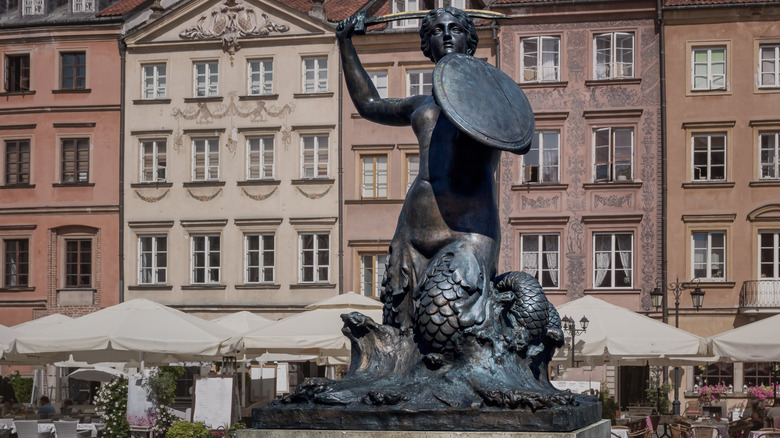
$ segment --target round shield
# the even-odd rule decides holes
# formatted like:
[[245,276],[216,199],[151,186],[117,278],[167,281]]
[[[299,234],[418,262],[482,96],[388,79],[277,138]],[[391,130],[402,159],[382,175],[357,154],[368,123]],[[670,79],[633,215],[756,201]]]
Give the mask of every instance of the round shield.
[[437,62],[433,75],[433,93],[436,101],[450,121],[474,139],[489,146],[518,153],[525,153],[530,147],[534,129],[534,118],[532,109],[523,91],[510,77],[491,65],[475,57],[463,54],[454,53],[446,56]]

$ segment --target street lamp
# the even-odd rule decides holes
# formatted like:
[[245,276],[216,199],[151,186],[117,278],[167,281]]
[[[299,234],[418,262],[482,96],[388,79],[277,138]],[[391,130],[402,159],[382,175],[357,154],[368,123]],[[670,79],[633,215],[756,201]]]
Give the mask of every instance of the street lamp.
[[[688,283],[683,283],[679,282],[679,278],[676,278],[675,282],[666,285],[666,289],[672,293],[675,299],[675,327],[679,329],[679,313],[680,297],[683,291],[687,289],[691,282],[696,281],[696,287],[690,292],[693,306],[698,311],[703,305],[703,300],[705,293],[699,286],[700,281],[697,277]],[[663,308],[664,315],[668,313],[667,294],[657,285],[650,293],[652,303],[656,310]],[[680,414],[679,387],[679,367],[674,367],[674,391],[673,412],[676,416]]]
[[574,355],[575,341],[576,335],[585,333],[589,324],[589,321],[584,315],[580,321],[581,329],[577,329],[575,325],[575,321],[571,318],[567,316],[564,316],[561,321],[562,321],[562,326],[564,331],[568,332],[571,337],[571,366],[575,368],[575,359]]

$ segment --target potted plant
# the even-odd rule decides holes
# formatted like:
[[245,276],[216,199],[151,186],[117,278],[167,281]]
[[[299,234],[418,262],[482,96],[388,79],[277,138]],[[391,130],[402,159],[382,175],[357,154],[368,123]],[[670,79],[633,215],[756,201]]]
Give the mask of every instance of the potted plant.
[[706,406],[711,404],[720,400],[722,394],[726,392],[727,386],[722,383],[715,385],[706,385],[702,386],[699,390],[699,399],[701,404]]

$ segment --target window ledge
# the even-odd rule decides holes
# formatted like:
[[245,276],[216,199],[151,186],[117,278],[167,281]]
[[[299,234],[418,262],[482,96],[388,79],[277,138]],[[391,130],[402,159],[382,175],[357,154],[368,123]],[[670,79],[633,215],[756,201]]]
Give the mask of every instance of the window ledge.
[[183,187],[187,188],[210,187],[221,187],[225,186],[225,181],[193,181],[189,182],[182,182]]
[[685,189],[711,189],[728,188],[732,188],[735,186],[735,182],[689,182],[687,183],[683,183],[681,187]]
[[323,98],[332,97],[334,96],[334,92],[321,92],[317,93],[294,93],[293,96],[295,98]]
[[89,94],[93,90],[86,88],[82,89],[60,89],[52,90],[52,94]]
[[605,189],[603,188],[612,189],[640,189],[642,186],[642,181],[633,181],[623,182],[618,181],[614,182],[587,183],[583,184],[585,190],[592,189]]
[[765,180],[753,181],[749,182],[749,187],[780,187],[780,179],[776,179],[778,180]]
[[280,97],[279,96],[278,94],[265,94],[261,95],[247,95],[239,96],[239,101],[265,100],[276,100]]
[[183,290],[224,290],[227,286],[224,284],[190,284],[188,285],[182,285],[181,288]]
[[524,89],[550,88],[564,88],[568,86],[568,81],[551,81],[547,82],[543,81],[537,82],[521,82],[517,84]]
[[586,294],[641,294],[643,290],[639,289],[629,288],[624,288],[594,289],[596,288],[585,289],[584,292]]
[[726,281],[704,280],[706,281],[695,282],[691,281],[683,284],[686,288],[692,288],[698,286],[704,289],[733,289],[736,285],[736,281]]
[[8,184],[0,186],[0,189],[28,189],[35,188],[35,184]]
[[237,186],[241,187],[242,186],[276,186],[280,185],[281,181],[274,179],[260,179],[256,180],[246,180],[237,182]]
[[0,287],[0,292],[24,292],[35,291],[35,287],[33,286],[9,286],[7,287]]
[[277,290],[281,288],[281,284],[269,283],[249,283],[245,284],[239,284],[235,285],[235,290]]
[[363,205],[392,204],[403,204],[404,199],[392,199],[384,198],[382,199],[376,198],[372,199],[363,199],[345,200],[344,203],[348,205]]
[[131,101],[135,105],[142,105],[163,104],[170,104],[172,100],[169,98],[162,98],[160,99],[138,99]]
[[21,96],[32,95],[36,94],[36,90],[29,90],[25,91],[8,91],[0,93],[0,97]]
[[209,102],[222,102],[224,98],[221,96],[208,96],[206,97],[187,97],[183,99],[184,103],[188,103]]
[[173,183],[169,182],[140,182],[136,183],[131,183],[130,186],[132,188],[169,188],[173,186]]
[[52,186],[55,187],[94,187],[96,183],[53,183]]
[[297,179],[291,180],[291,185],[321,185],[332,184],[336,181],[334,179],[326,178],[308,178],[306,179]]
[[129,285],[127,290],[172,290],[174,286],[165,284],[141,284],[137,285]]
[[568,189],[568,184],[552,183],[525,183],[523,184],[514,184],[510,187],[512,191],[534,191],[553,190],[557,190],[564,191]]
[[641,84],[641,78],[627,78],[625,79],[616,79],[594,80],[585,80],[585,86],[588,87],[594,86],[615,85],[637,85]]
[[292,284],[288,287],[292,290],[297,289],[319,289],[326,288],[331,289],[336,287],[336,284],[326,283],[299,283],[297,284]]

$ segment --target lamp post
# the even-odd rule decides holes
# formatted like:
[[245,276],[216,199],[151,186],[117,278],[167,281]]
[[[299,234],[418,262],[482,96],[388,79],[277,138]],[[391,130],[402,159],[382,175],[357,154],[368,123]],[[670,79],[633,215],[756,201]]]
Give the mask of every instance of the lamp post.
[[[687,289],[689,284],[695,280],[697,286],[690,292],[692,300],[693,307],[697,310],[703,306],[703,300],[705,293],[699,286],[700,281],[697,277],[688,283],[681,283],[678,278],[673,282],[666,285],[666,289],[673,294],[675,301],[675,327],[679,329],[679,315],[680,297],[683,291]],[[652,303],[656,310],[663,308],[664,313],[668,313],[668,307],[667,294],[658,285],[650,292]],[[674,367],[674,391],[673,412],[676,416],[680,414],[679,387],[679,367]]]
[[575,321],[571,318],[565,315],[561,320],[563,330],[569,333],[571,337],[571,366],[575,368],[575,359],[574,355],[575,341],[576,335],[585,333],[589,323],[589,321],[584,315],[580,321],[581,329],[577,329],[575,325]]

